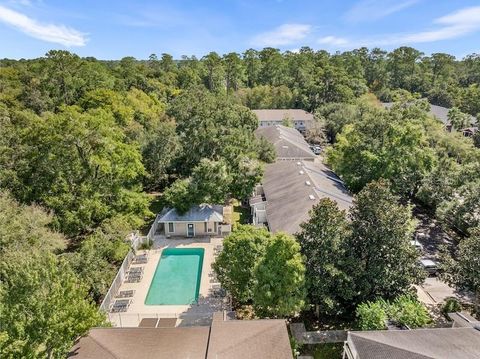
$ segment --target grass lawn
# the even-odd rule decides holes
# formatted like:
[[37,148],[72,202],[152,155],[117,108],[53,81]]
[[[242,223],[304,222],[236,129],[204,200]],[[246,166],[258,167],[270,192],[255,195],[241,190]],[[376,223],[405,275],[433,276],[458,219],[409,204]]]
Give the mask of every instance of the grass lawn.
[[240,202],[236,200],[235,200],[232,205],[233,205],[232,224],[249,224],[250,214],[249,208],[242,207]]

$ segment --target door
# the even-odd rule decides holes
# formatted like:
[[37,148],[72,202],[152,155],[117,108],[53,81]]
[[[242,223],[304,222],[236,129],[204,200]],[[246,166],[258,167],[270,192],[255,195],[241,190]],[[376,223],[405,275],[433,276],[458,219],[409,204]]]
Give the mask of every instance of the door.
[[187,226],[187,236],[189,237],[193,237],[195,234],[194,228],[194,224],[192,223],[188,223]]

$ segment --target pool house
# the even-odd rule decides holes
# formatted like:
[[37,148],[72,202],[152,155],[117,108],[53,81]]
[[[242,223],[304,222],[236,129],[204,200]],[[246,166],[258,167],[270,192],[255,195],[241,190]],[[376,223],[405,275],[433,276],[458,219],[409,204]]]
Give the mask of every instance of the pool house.
[[167,208],[162,212],[157,220],[158,224],[157,233],[165,235],[167,238],[172,237],[183,237],[222,236],[228,235],[231,230],[231,225],[227,223],[224,216],[231,208],[220,205],[201,204],[192,207],[185,213],[180,213],[174,208]]

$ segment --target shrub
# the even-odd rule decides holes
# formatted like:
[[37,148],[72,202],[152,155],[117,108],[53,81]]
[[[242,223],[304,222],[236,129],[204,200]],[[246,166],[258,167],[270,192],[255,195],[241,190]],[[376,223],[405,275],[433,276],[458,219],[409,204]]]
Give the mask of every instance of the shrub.
[[368,302],[362,303],[358,305],[356,311],[356,315],[358,319],[358,325],[361,330],[377,330],[386,329],[387,316],[386,307],[387,303],[381,300],[374,302]]
[[431,320],[430,316],[425,306],[415,298],[409,295],[402,295],[395,299],[395,301],[390,305],[388,310],[390,319],[396,322],[401,325],[407,326],[411,328],[416,328],[423,327],[428,324]]
[[441,311],[443,315],[447,316],[448,313],[456,312],[460,312],[462,310],[462,306],[460,302],[455,298],[453,297],[449,297],[451,298],[447,298],[445,302],[442,306]]

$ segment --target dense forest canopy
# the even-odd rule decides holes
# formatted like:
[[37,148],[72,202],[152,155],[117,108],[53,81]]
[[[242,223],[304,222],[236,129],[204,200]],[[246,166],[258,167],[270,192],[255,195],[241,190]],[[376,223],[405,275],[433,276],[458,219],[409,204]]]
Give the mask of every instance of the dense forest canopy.
[[[52,50],[41,58],[29,60],[0,60],[0,253],[7,259],[0,266],[0,356],[46,354],[61,357],[74,338],[103,319],[95,313],[93,303],[100,302],[129,246],[122,240],[130,230],[137,229],[151,217],[148,192],[163,192],[165,201],[184,212],[192,203],[221,202],[229,198],[246,199],[263,176],[263,163],[275,160],[272,145],[253,136],[258,120],[250,109],[273,108],[299,108],[315,113],[316,122],[308,138],[329,146],[325,159],[354,192],[359,192],[372,181],[384,179],[401,201],[414,201],[426,207],[447,225],[465,236],[480,223],[480,153],[480,137],[464,138],[457,130],[480,112],[480,55],[472,54],[460,60],[448,54],[436,53],[428,56],[411,47],[402,47],[389,52],[365,48],[333,54],[304,47],[297,52],[283,52],[273,48],[220,55],[212,51],[198,60],[195,56],[173,59],[169,54],[151,55],[147,61],[126,57],[118,61],[101,61],[91,57],[83,58],[66,51]],[[27,317],[12,318],[23,302],[42,319],[51,310],[59,311],[58,322],[40,322],[45,335],[36,336]],[[454,109],[449,114],[453,131],[447,132],[442,124],[428,116],[428,102]],[[51,285],[43,289],[36,272],[46,274]],[[74,325],[60,325],[65,317],[83,318]],[[50,296],[61,298],[54,309],[45,300]],[[391,109],[384,109],[379,102],[396,102]],[[265,263],[264,268],[277,267],[277,262]],[[75,304],[78,312],[67,312]],[[23,289],[24,296],[14,293]]]

